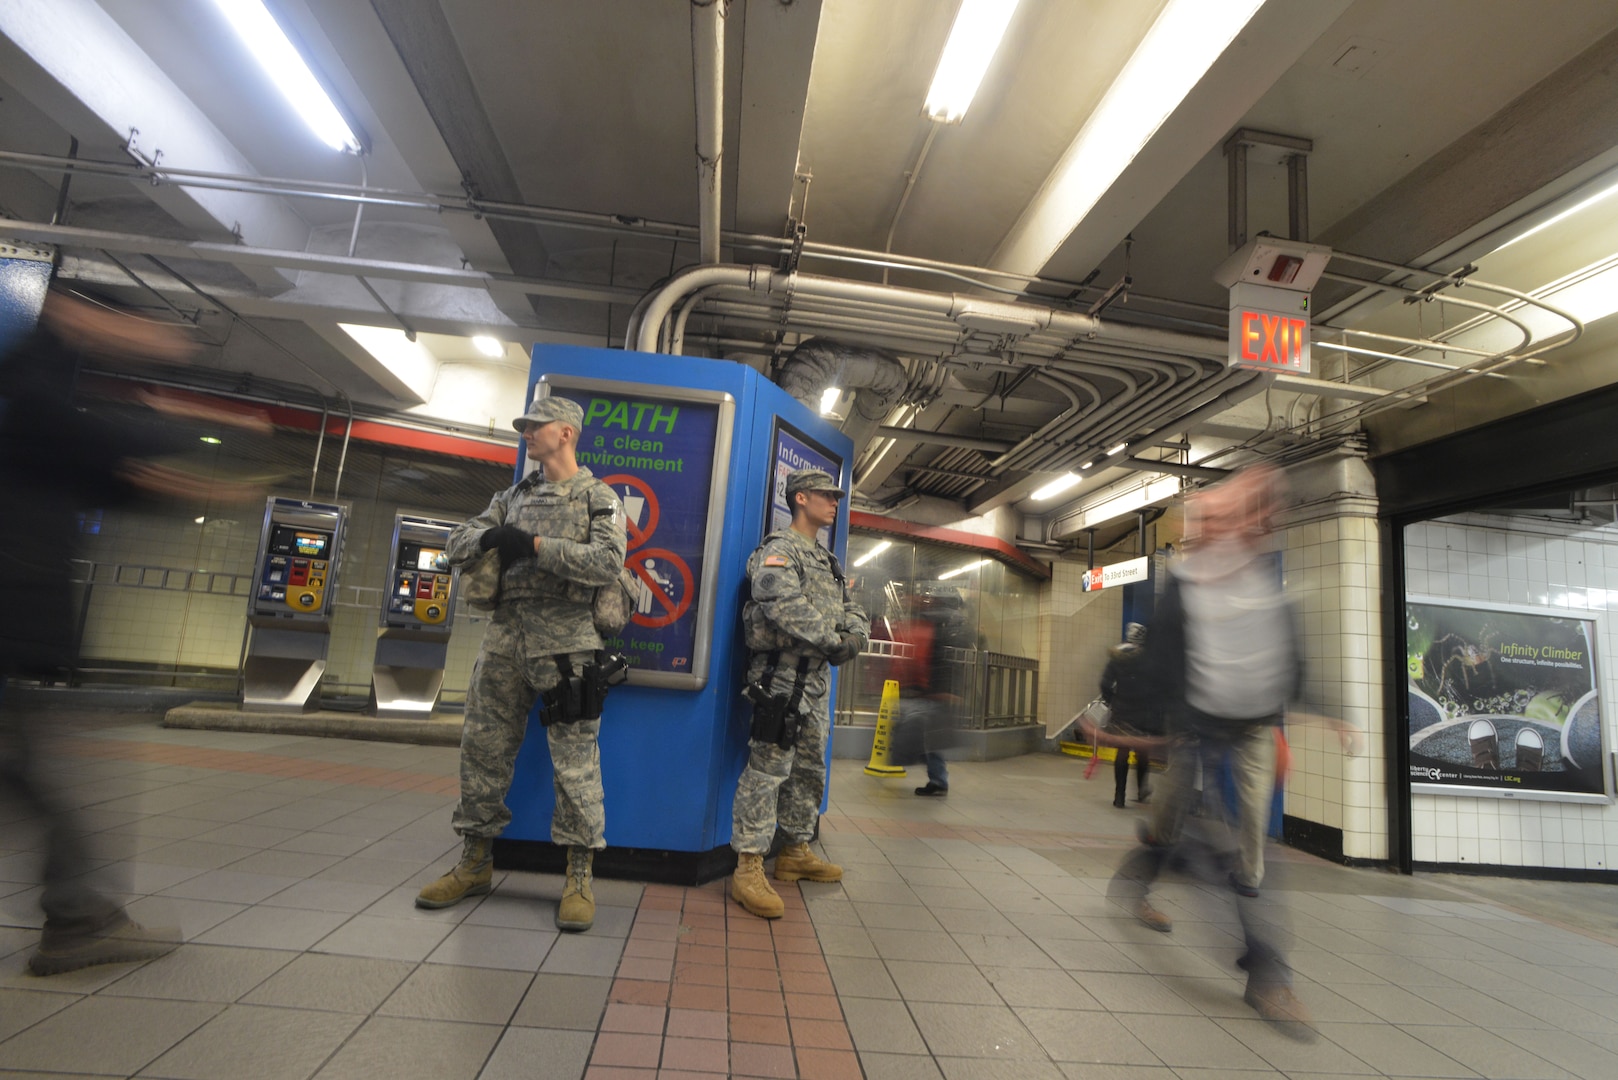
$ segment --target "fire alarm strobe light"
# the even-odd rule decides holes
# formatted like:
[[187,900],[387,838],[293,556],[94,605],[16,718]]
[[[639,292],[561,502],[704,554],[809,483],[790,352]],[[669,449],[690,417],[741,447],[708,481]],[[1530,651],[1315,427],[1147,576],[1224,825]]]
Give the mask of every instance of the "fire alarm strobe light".
[[1332,253],[1330,247],[1265,236],[1251,241],[1230,255],[1214,272],[1214,280],[1228,289],[1242,283],[1260,285],[1297,292],[1311,292],[1326,267]]

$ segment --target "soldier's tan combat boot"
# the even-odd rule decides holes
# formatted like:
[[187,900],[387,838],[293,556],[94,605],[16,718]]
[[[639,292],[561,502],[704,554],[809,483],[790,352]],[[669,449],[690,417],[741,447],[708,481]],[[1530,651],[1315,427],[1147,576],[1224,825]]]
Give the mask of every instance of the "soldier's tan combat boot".
[[492,841],[486,838],[465,837],[463,841],[463,854],[459,863],[447,873],[422,889],[415,901],[418,908],[436,909],[451,906],[470,896],[490,893],[492,883]]
[[593,849],[569,846],[567,857],[567,874],[563,893],[556,916],[556,925],[559,930],[575,932],[589,930],[593,924],[595,909],[592,888]]
[[777,857],[773,875],[777,880],[788,882],[804,879],[817,882],[836,882],[841,880],[843,875],[841,867],[825,861],[814,854],[805,842],[785,846]]
[[764,873],[763,855],[742,853],[738,857],[738,864],[731,883],[731,897],[752,914],[767,919],[780,918],[784,913],[784,903],[770,884]]

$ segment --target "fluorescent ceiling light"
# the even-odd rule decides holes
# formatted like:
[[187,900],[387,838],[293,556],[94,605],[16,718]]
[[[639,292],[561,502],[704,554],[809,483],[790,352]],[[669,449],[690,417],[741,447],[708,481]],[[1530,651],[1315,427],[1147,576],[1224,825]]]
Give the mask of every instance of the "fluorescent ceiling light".
[[1059,477],[1033,492],[1031,496],[1033,500],[1040,501],[1048,499],[1068,490],[1078,484],[1083,478],[1076,473],[1070,472]]
[[862,567],[874,559],[892,546],[892,542],[887,540],[883,540],[862,556],[853,562],[853,566],[857,568]]
[[1079,466],[1078,471],[1082,473],[1088,471],[1093,466],[1094,462],[1092,461],[1087,461]]
[[958,123],[964,116],[1002,39],[1018,0],[962,0],[927,96],[924,112],[930,119],[943,123]]
[[213,0],[265,72],[315,135],[333,150],[359,153],[361,143],[307,64],[261,0]]
[[1497,250],[1501,250],[1559,223],[1597,204],[1618,192],[1618,183],[1583,200],[1524,232],[1503,244]]
[[973,562],[966,564],[955,569],[939,575],[938,580],[948,580],[976,569],[988,563],[989,559],[980,559]]
[[1127,443],[1120,443],[1106,451],[1106,456],[1110,457],[1122,453],[1127,447]]
[[1084,219],[1262,5],[1263,0],[1169,0],[1058,163],[1027,217],[1019,220],[991,265],[1001,269],[1041,268]]
[[822,416],[830,415],[836,407],[841,395],[840,387],[832,386],[823,390],[819,411]]
[[476,335],[471,339],[474,346],[482,355],[492,358],[498,358],[504,355],[505,349],[504,343],[489,335]]
[[212,445],[222,445],[222,439],[212,436],[204,435],[199,437],[199,441]]
[[403,331],[393,328],[339,323],[340,328],[423,402],[431,397],[436,381],[439,367],[437,359],[418,341],[411,341]]
[[206,516],[199,516],[194,519],[194,523],[199,524],[205,524],[206,520]]

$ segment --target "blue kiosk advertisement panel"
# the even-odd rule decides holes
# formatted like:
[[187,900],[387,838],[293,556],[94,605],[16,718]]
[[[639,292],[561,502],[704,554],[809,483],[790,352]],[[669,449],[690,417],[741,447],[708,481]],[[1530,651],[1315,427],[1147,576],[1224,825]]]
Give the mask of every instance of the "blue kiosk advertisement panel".
[[[546,344],[535,348],[529,397],[555,392],[576,401],[586,413],[577,459],[614,489],[631,521],[627,560],[641,584],[640,605],[618,648],[639,659],[629,684],[613,690],[605,706],[599,735],[608,847],[596,860],[597,874],[691,883],[729,872],[732,807],[737,779],[746,761],[749,712],[740,694],[748,655],[742,646],[740,614],[746,587],[745,564],[770,516],[783,454],[804,454],[846,484],[852,445],[838,429],[752,369],[733,362]],[[539,725],[530,723],[507,800],[513,818],[495,852],[502,867],[556,870],[563,856],[548,842],[554,801],[551,763]],[[848,526],[844,505],[832,541],[840,548]]]
[[638,593],[629,626],[606,647],[624,653],[631,662],[631,684],[700,690],[708,678],[713,624],[714,576],[707,571],[718,553],[728,480],[735,398],[722,391],[615,382],[548,374],[535,385],[535,398],[554,393],[577,402],[584,413],[584,428],[578,440],[577,460],[616,492],[625,509],[628,544],[627,564],[637,579]]

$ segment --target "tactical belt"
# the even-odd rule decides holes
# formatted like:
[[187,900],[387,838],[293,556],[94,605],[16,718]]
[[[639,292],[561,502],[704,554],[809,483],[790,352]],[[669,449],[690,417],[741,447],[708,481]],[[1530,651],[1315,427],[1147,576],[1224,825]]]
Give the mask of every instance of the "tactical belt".
[[796,745],[802,722],[799,710],[812,660],[806,653],[799,656],[792,691],[787,695],[770,693],[781,659],[781,649],[769,652],[765,669],[759,681],[748,685],[743,694],[753,703],[753,718],[750,736],[755,741],[773,743],[783,749],[789,749]]

